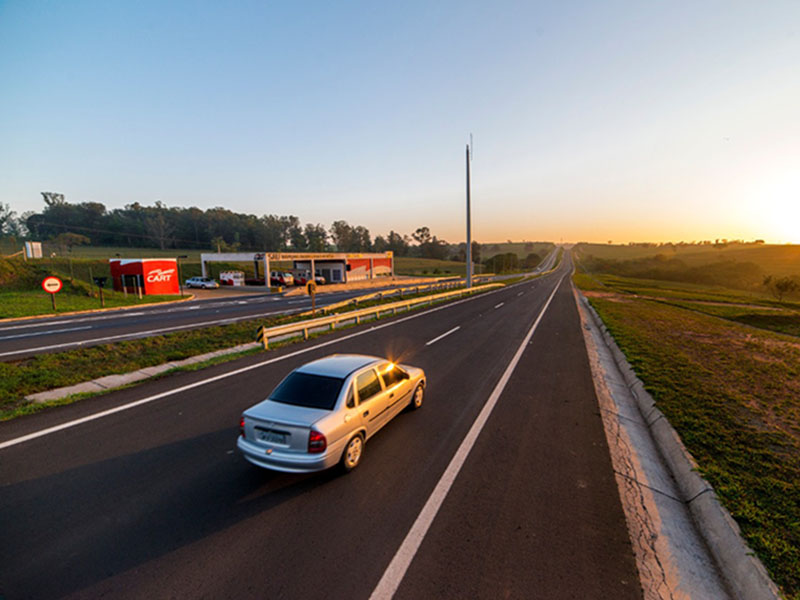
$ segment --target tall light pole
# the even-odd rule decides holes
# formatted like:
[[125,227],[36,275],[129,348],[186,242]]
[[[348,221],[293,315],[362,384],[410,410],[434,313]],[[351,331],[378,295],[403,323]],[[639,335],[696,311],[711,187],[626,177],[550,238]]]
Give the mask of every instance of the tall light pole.
[[[466,288],[472,288],[472,261],[471,238],[471,225],[470,202],[470,153],[471,151],[470,144],[467,144],[466,149]],[[470,134],[470,143],[473,137]]]

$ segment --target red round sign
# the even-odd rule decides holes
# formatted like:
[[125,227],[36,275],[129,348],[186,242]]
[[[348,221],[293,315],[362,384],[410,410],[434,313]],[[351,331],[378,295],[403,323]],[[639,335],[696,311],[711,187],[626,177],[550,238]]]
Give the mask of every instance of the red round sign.
[[44,279],[41,284],[43,289],[47,292],[52,294],[56,293],[62,289],[62,281],[56,277],[52,276]]

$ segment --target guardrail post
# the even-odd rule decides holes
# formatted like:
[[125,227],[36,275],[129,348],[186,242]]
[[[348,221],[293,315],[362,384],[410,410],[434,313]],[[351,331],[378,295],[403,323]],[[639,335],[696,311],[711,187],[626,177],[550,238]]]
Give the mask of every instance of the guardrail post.
[[309,335],[308,328],[304,328],[303,330],[304,340],[308,340],[309,339]]
[[333,320],[330,324],[330,329],[331,331],[335,330],[336,326],[336,322],[334,321]]
[[360,324],[361,320],[361,319],[360,315],[356,315],[355,318],[355,320],[356,324]]

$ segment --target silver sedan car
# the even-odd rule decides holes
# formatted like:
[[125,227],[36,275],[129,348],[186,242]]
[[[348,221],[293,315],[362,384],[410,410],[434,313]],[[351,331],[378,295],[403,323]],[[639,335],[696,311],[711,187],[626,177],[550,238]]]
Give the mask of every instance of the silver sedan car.
[[405,408],[417,409],[422,405],[426,380],[422,369],[405,365],[397,365],[387,360],[372,356],[342,354],[329,356],[306,364],[290,373],[265,400],[247,409],[242,415],[237,446],[247,460],[260,467],[287,472],[313,472],[339,465],[346,472],[355,468],[361,460],[365,442]]

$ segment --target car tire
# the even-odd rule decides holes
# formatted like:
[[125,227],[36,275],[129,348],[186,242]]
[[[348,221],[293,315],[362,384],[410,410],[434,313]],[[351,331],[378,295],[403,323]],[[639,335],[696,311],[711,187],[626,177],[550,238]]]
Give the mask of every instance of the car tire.
[[417,410],[422,406],[424,399],[424,385],[421,383],[417,385],[411,400],[408,407],[412,410]]
[[340,468],[343,473],[349,473],[358,466],[363,456],[364,440],[363,435],[359,433],[353,436],[347,443],[343,452],[340,464]]

